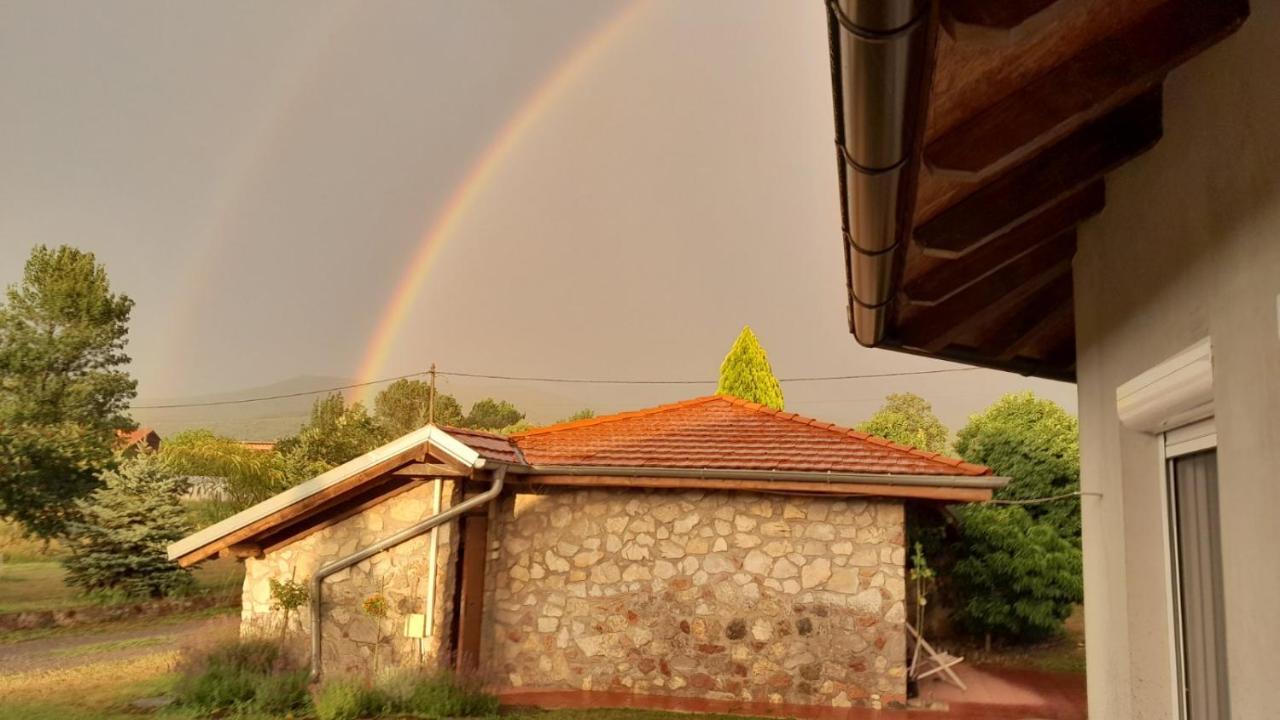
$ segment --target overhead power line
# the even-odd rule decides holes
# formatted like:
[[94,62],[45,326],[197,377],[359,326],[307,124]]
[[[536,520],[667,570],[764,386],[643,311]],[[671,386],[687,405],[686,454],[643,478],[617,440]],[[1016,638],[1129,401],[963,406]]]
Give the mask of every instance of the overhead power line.
[[[507,381],[536,382],[571,384],[646,385],[714,385],[719,381],[715,379],[685,379],[663,380],[544,377],[489,374],[436,370],[435,374],[440,376]],[[132,405],[130,409],[172,409],[234,405],[307,396],[360,388],[399,380],[431,375],[432,369],[363,382],[303,391],[229,400],[187,403]],[[967,367],[928,370],[830,376],[811,376],[778,379],[782,383],[794,383],[868,379],[924,375],[973,371],[981,368]]]

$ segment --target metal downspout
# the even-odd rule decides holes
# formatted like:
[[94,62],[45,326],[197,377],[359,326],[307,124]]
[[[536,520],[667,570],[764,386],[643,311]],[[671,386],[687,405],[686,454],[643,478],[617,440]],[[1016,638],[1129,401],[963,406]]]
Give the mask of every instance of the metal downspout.
[[885,310],[894,297],[894,259],[903,240],[902,203],[910,193],[907,184],[913,182],[906,169],[912,156],[914,125],[909,122],[923,77],[930,4],[925,0],[827,0],[832,28],[833,71],[838,79],[837,138],[844,179],[844,237],[849,264],[850,320],[856,340],[867,347],[876,345],[885,335]]
[[322,636],[321,632],[322,592],[324,579],[382,552],[423,534],[438,526],[456,518],[472,509],[486,504],[496,498],[502,491],[507,470],[506,465],[499,465],[495,470],[490,488],[483,493],[468,499],[359,551],[322,567],[313,575],[311,587],[312,673],[313,678],[319,678],[321,671]]

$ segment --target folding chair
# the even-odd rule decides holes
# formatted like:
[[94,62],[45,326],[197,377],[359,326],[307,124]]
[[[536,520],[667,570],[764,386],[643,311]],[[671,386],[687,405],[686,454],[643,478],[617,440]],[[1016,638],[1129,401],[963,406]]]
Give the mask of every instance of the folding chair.
[[926,641],[922,637],[910,623],[904,623],[911,636],[916,642],[909,671],[909,676],[918,682],[928,677],[937,675],[936,679],[942,679],[950,682],[962,690],[967,690],[966,685],[951,668],[963,662],[964,657],[957,657],[936,649]]

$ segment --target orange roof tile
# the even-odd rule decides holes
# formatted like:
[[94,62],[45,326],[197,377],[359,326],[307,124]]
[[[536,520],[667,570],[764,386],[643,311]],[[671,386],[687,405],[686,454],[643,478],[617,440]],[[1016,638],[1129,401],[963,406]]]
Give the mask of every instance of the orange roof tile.
[[440,426],[444,431],[466,445],[486,459],[515,464],[527,464],[519,449],[505,436],[485,431],[447,426]]
[[509,437],[528,464],[541,465],[686,468],[816,472],[837,472],[902,475],[974,476],[991,475],[989,468],[905,446],[865,433],[727,396],[707,396],[647,409],[570,422],[513,434]]

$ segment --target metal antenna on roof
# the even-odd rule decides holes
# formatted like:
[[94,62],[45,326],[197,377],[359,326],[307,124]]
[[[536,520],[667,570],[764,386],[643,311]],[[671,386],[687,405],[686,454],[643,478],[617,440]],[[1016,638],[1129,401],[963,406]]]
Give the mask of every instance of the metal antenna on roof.
[[430,385],[430,389],[428,411],[428,416],[429,424],[434,423],[434,416],[436,401],[436,365],[433,361],[429,369]]

